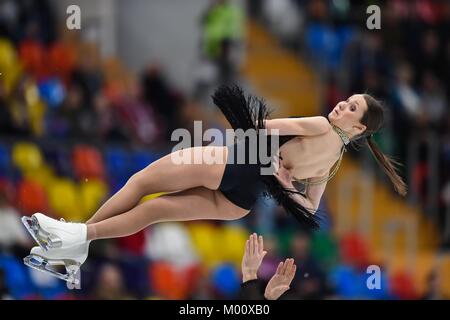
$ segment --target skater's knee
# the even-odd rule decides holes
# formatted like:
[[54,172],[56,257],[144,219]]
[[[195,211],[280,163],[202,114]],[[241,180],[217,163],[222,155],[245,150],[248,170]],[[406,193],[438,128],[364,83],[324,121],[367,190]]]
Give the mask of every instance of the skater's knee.
[[128,180],[127,183],[128,186],[135,188],[144,192],[148,183],[148,179],[144,173],[143,171],[139,171],[131,176]]

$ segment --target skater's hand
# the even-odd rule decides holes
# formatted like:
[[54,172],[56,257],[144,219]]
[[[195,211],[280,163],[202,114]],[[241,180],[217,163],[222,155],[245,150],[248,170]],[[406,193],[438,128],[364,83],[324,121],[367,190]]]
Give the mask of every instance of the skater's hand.
[[283,187],[287,188],[291,188],[293,187],[292,182],[293,175],[292,175],[291,171],[287,169],[283,166],[283,162],[281,157],[277,156],[276,155],[274,162],[274,166],[277,171],[274,174],[274,175]]
[[243,283],[250,280],[257,279],[257,272],[259,268],[264,257],[268,253],[264,249],[263,241],[263,237],[261,236],[258,237],[256,233],[253,233],[246,242],[245,251],[242,262]]
[[275,274],[271,278],[266,287],[264,297],[268,300],[276,300],[284,293],[290,288],[290,285],[295,275],[296,270],[296,266],[294,263],[294,259],[286,259],[284,263],[282,262],[279,264]]

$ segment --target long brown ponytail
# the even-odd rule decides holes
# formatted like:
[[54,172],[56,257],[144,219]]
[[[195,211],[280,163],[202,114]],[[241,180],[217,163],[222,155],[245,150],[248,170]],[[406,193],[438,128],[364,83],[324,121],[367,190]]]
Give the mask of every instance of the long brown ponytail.
[[357,138],[365,137],[368,146],[377,161],[391,181],[397,193],[403,196],[407,195],[407,186],[397,172],[398,167],[403,165],[383,153],[372,138],[372,134],[378,131],[381,127],[383,123],[384,113],[381,103],[368,94],[362,94],[367,104],[368,108],[360,122],[367,128],[363,134]]
[[405,196],[407,193],[407,187],[402,178],[398,175],[396,171],[397,167],[402,165],[402,164],[391,158],[383,153],[379,148],[371,136],[367,136],[367,144],[372,153],[376,159],[379,165],[383,167],[384,171],[390,179],[394,186],[394,188],[400,195]]

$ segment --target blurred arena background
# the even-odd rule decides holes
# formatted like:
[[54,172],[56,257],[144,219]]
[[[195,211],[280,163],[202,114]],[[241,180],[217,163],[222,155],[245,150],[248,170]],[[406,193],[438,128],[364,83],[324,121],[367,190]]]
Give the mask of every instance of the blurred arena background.
[[[193,0],[72,0],[0,0],[0,299],[236,299],[241,279],[240,266],[245,240],[252,231],[264,235],[268,253],[261,268],[260,278],[269,280],[280,260],[294,256],[298,272],[292,286],[299,299],[450,299],[450,115],[449,111],[450,5],[448,1],[419,0],[365,1],[339,0],[269,0],[227,1]],[[388,114],[384,129],[375,138],[384,151],[403,163],[402,174],[410,189],[406,200],[396,195],[366,148],[348,152],[336,177],[329,183],[320,207],[327,215],[321,232],[310,235],[301,231],[295,222],[267,199],[243,220],[229,222],[209,221],[158,224],[130,237],[92,243],[90,255],[82,270],[82,290],[68,290],[63,282],[28,268],[21,262],[34,244],[19,221],[21,216],[39,211],[70,221],[85,221],[110,196],[122,186],[132,174],[171,150],[175,143],[169,140],[174,128],[192,128],[194,120],[203,120],[203,128],[226,129],[226,123],[208,97],[219,83],[239,82],[247,91],[264,97],[274,110],[273,117],[324,115],[339,101],[354,93],[369,92],[386,103]],[[380,265],[383,285],[379,291],[366,288],[368,265]],[[381,30],[368,30],[366,7],[374,3],[381,8]],[[81,8],[81,30],[69,30],[66,25],[68,5],[75,4]]]

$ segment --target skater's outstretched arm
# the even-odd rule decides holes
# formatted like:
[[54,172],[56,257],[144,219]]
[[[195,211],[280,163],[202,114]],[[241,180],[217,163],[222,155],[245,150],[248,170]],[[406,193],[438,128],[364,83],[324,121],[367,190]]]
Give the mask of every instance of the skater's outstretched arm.
[[324,116],[317,116],[313,117],[291,118],[269,119],[265,120],[265,128],[269,130],[274,129],[279,130],[279,135],[290,135],[311,136],[320,135],[327,132],[332,128],[329,122]]

